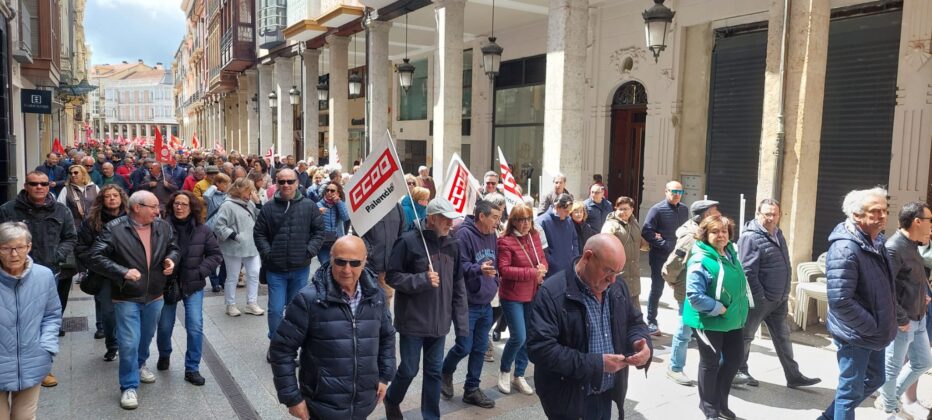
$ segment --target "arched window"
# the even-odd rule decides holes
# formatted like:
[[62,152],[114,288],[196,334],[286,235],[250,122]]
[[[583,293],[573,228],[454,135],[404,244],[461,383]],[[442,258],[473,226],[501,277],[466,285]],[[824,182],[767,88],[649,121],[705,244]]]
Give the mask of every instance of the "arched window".
[[613,100],[612,107],[615,108],[619,108],[635,106],[643,106],[647,104],[647,98],[646,91],[643,85],[636,81],[632,81],[624,84],[616,90]]

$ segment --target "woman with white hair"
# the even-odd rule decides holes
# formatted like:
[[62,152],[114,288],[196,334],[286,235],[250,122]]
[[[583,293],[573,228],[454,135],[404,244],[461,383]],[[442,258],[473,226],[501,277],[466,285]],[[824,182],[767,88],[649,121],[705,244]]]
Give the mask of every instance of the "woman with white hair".
[[21,222],[0,223],[0,304],[4,309],[0,314],[0,419],[35,419],[41,383],[51,371],[53,357],[58,351],[58,332],[61,326],[61,304],[58,296],[56,279],[50,269],[34,263],[29,255],[32,245],[32,237],[26,225]]

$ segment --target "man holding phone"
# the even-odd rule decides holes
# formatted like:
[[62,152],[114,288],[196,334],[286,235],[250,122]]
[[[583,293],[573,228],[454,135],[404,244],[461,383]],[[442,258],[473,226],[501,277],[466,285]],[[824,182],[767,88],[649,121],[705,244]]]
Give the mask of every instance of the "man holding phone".
[[454,234],[458,241],[469,312],[469,336],[457,337],[455,346],[449,350],[443,363],[441,395],[448,400],[454,396],[452,377],[459,362],[469,355],[467,376],[464,386],[463,402],[485,408],[493,408],[496,404],[479,389],[481,373],[488,344],[488,335],[493,323],[493,314],[491,302],[497,292],[500,279],[496,267],[497,238],[496,231],[502,216],[502,211],[489,201],[479,200],[475,205],[474,215],[468,216],[462,224],[458,226]]

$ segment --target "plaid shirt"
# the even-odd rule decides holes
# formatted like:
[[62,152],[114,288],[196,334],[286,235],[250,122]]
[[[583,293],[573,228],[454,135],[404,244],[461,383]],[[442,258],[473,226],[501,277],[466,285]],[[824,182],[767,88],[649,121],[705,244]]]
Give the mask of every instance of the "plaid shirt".
[[[611,304],[604,297],[607,292],[603,292],[603,298],[601,303],[596,299],[589,287],[579,278],[577,273],[576,279],[579,283],[580,289],[583,293],[583,301],[586,307],[589,329],[589,354],[615,354],[613,343],[611,327]],[[591,395],[598,394],[612,388],[614,379],[614,374],[604,373],[600,387],[594,387],[589,391]]]
[[342,296],[342,300],[346,303],[348,303],[351,309],[351,313],[354,314],[356,313],[356,310],[361,300],[361,288],[357,283],[356,291],[354,295],[350,297],[344,290],[341,296]]

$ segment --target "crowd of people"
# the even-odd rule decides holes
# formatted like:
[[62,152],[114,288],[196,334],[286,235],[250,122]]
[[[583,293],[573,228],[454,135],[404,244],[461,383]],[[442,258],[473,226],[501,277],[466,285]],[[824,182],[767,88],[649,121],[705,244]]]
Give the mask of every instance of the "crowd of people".
[[[789,389],[811,386],[821,381],[804,375],[794,356],[787,320],[792,273],[787,241],[780,229],[780,202],[764,198],[742,230],[709,199],[683,204],[684,186],[675,180],[665,184],[664,199],[650,207],[642,223],[634,215],[641,204],[626,196],[609,201],[605,185],[596,177],[583,201],[566,191],[566,177],[558,174],[540,200],[507,205],[497,172],[486,172],[472,214],[462,216],[439,194],[427,166],[405,177],[410,194],[361,237],[354,232],[343,189],[352,175],[337,166],[315,167],[311,162],[201,151],[179,153],[168,163],[151,160],[147,149],[122,149],[68,150],[64,156],[50,152],[45,162],[26,176],[24,188],[14,200],[0,206],[0,302],[11,310],[1,313],[0,418],[34,417],[41,388],[58,384],[51,371],[62,331],[62,318],[74,280],[96,299],[96,338],[104,340],[104,361],[118,360],[121,408],[138,408],[140,384],[158,380],[147,364],[152,338],[158,343],[157,370],[169,370],[177,306],[184,305],[185,350],[184,380],[198,387],[206,382],[200,371],[205,293],[223,293],[226,316],[267,316],[268,360],[280,401],[295,418],[366,418],[381,403],[389,420],[404,418],[400,407],[414,378],[422,371],[420,413],[427,420],[441,417],[440,400],[454,398],[453,375],[466,358],[462,402],[487,409],[496,404],[480,387],[483,365],[496,360],[491,344],[508,331],[495,386],[502,393],[536,394],[549,418],[609,419],[614,405],[622,418],[630,368],[647,370],[653,358],[652,338],[668,331],[673,341],[666,377],[679,385],[699,387],[699,408],[706,419],[735,419],[728,400],[733,385],[759,386],[747,363],[759,324],[766,324]],[[932,212],[925,202],[906,203],[899,212],[897,231],[886,240],[887,192],[877,188],[851,191],[844,199],[844,219],[832,232],[827,253],[828,329],[838,350],[839,384],[821,419],[853,419],[855,408],[877,390],[875,407],[893,417],[931,418],[916,398],[918,377],[932,367],[930,290]],[[675,325],[659,325],[659,299],[669,284],[679,307]],[[640,252],[646,252],[650,273],[644,316],[641,304]],[[685,370],[688,345],[695,338],[700,354],[694,382]],[[268,287],[267,309],[257,299],[260,282]],[[246,287],[245,306],[237,306],[236,288]],[[444,353],[451,328],[456,342]],[[525,377],[532,362],[534,381]],[[311,273],[314,258],[321,266]]]

